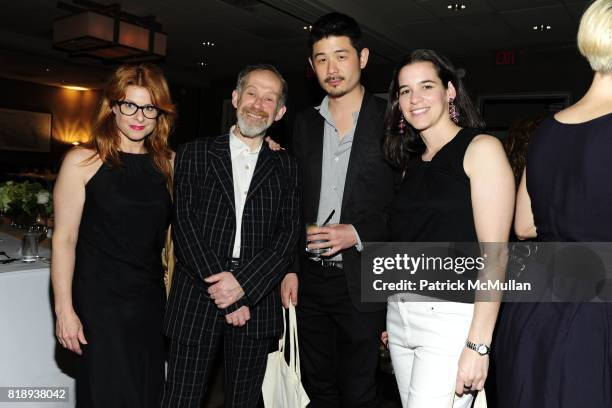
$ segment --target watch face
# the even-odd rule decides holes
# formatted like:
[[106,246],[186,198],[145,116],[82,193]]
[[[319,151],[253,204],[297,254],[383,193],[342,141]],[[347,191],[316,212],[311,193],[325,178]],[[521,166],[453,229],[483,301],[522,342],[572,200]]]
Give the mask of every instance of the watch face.
[[488,354],[488,347],[486,345],[482,344],[478,346],[478,348],[477,352],[482,355],[484,355]]

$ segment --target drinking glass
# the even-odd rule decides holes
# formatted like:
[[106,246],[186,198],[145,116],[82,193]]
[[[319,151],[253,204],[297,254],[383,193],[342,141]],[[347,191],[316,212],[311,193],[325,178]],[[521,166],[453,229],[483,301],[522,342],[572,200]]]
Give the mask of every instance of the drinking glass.
[[38,258],[39,255],[38,250],[38,240],[41,233],[31,232],[26,232],[22,239],[22,248],[21,246],[22,260],[24,262],[35,262]]
[[[320,227],[319,223],[313,222],[308,222],[310,223],[306,223],[306,229],[305,227],[306,234],[306,238],[307,244],[310,243],[322,243],[327,242],[326,240],[322,240],[308,241],[308,236],[310,232],[312,229]],[[306,246],[306,252],[310,253],[317,256],[322,254],[327,251],[327,248],[314,249],[310,249]]]

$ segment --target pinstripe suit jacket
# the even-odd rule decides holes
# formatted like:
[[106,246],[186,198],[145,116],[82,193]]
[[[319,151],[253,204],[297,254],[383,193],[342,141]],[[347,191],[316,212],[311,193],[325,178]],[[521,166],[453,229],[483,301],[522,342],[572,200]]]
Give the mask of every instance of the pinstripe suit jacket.
[[228,134],[214,138],[201,138],[182,146],[178,149],[175,162],[173,235],[177,262],[166,313],[164,329],[167,336],[189,344],[199,344],[204,333],[213,331],[225,323],[223,316],[246,304],[250,307],[251,318],[246,325],[234,330],[242,330],[247,335],[263,338],[278,335],[282,328],[282,313],[278,285],[292,261],[301,228],[300,190],[296,160],[283,151],[273,152],[263,143],[249,188],[243,212],[241,238],[241,267],[233,273],[246,294],[243,299],[226,309],[220,310],[209,297],[207,292],[208,286],[202,279],[226,270],[226,260],[232,256],[236,224],[234,190]]

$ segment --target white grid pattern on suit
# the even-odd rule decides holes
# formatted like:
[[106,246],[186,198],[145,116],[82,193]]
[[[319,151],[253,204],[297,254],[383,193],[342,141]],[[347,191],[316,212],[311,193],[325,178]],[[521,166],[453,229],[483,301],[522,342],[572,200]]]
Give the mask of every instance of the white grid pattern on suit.
[[165,331],[167,336],[198,344],[203,332],[214,330],[217,315],[231,312],[247,301],[251,309],[251,319],[245,327],[245,334],[258,337],[267,337],[279,334],[282,326],[279,293],[275,289],[291,263],[300,230],[300,190],[296,160],[284,152],[273,152],[264,144],[257,163],[243,212],[241,266],[234,274],[246,293],[246,299],[225,310],[219,310],[209,298],[203,278],[225,270],[225,260],[231,256],[235,232],[234,197],[228,135],[213,138],[199,139],[180,148],[176,156],[174,237],[177,260],[176,272],[166,314]]

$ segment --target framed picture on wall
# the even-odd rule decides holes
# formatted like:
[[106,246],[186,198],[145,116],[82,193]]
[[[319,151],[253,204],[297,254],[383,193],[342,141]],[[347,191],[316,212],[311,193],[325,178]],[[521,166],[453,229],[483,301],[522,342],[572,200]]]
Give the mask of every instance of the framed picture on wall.
[[502,139],[506,137],[508,130],[516,123],[521,120],[528,120],[543,117],[557,112],[570,105],[570,94],[562,94],[534,93],[532,94],[515,94],[483,95],[478,98],[478,105],[483,118],[486,124],[486,129],[487,133],[492,134]]
[[49,152],[50,148],[52,115],[49,113],[0,108],[0,150],[39,152]]

